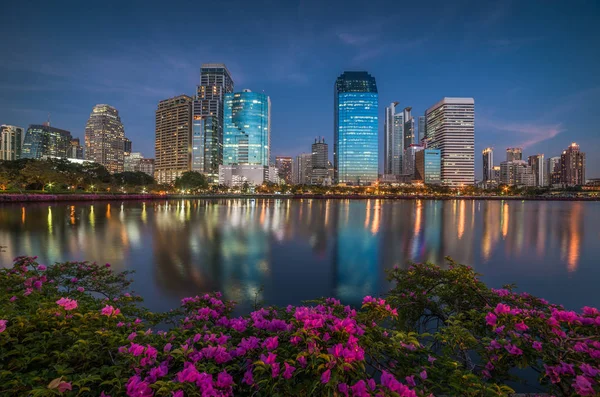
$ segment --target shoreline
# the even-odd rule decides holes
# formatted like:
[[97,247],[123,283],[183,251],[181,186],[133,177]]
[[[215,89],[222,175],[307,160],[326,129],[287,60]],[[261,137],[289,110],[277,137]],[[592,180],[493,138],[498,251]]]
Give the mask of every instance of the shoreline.
[[423,195],[348,195],[330,194],[326,195],[310,194],[231,194],[218,195],[213,194],[185,195],[176,194],[168,195],[146,194],[69,194],[44,194],[40,193],[24,194],[5,193],[0,195],[0,203],[59,202],[90,201],[107,201],[134,200],[143,201],[166,200],[197,199],[205,199],[209,200],[224,199],[303,199],[326,200],[330,199],[337,200],[366,200],[373,199],[396,200],[473,200],[548,201],[600,201],[600,197],[574,197],[552,196],[536,196],[532,197],[518,196],[445,196]]

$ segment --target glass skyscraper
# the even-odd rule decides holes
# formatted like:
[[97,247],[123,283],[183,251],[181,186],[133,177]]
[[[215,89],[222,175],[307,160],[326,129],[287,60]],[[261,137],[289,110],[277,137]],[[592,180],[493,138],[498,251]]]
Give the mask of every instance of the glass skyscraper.
[[378,180],[378,94],[375,78],[366,72],[359,72],[345,72],[336,79],[334,90],[334,172],[335,182],[351,185],[368,185]]
[[123,172],[124,166],[124,128],[117,109],[111,106],[104,104],[98,104],[93,108],[85,128],[85,159],[101,164],[111,173],[118,173]]
[[67,152],[71,144],[72,137],[70,132],[50,126],[48,122],[41,125],[30,125],[24,137],[21,155],[22,158],[40,159],[42,156],[67,157]]
[[384,174],[398,175],[402,175],[403,138],[404,124],[404,116],[403,112],[395,113],[395,109],[399,102],[393,102],[390,106],[385,108],[384,133]]
[[224,117],[224,132],[223,165],[256,165],[269,166],[270,150],[270,99],[266,94],[253,92],[248,89],[242,92],[225,94]]

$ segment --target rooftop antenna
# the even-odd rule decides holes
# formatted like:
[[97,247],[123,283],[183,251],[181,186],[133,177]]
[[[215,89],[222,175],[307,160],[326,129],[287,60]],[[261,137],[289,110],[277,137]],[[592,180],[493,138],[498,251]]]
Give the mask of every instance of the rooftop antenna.
[[49,111],[48,116],[47,122],[48,126],[52,125],[50,123],[51,119],[50,117],[50,113]]

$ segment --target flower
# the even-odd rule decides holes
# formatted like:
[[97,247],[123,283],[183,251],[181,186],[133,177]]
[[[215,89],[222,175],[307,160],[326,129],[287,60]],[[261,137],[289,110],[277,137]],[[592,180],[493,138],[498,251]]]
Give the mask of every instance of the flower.
[[496,325],[497,321],[497,316],[495,315],[491,312],[489,312],[485,317],[487,324],[491,326]]
[[17,296],[13,296],[8,300],[11,302],[15,302],[13,301],[17,300]]
[[506,344],[505,349],[512,355],[522,355],[523,353],[523,351],[519,348],[514,345],[510,344]]
[[520,331],[525,331],[529,329],[529,327],[522,321],[515,324],[515,329],[519,330]]
[[533,349],[537,350],[538,351],[542,351],[542,343],[538,341],[534,341],[532,344]]
[[328,369],[322,374],[321,379],[321,383],[325,383],[324,384],[329,382],[331,374],[331,370],[329,369]]
[[423,370],[419,375],[423,381],[424,380],[427,379],[427,371],[425,370]]
[[233,384],[233,380],[232,376],[227,373],[226,371],[223,371],[218,374],[216,385],[220,388],[230,388]]
[[590,396],[595,394],[594,390],[591,383],[585,376],[579,375],[578,375],[575,380],[576,381],[572,384],[575,390],[579,395],[584,396]]
[[77,283],[78,281],[79,280],[75,277],[74,277],[69,280],[73,283]]
[[66,310],[69,311],[74,309],[78,307],[78,302],[75,300],[68,298],[62,298],[55,302],[57,304],[62,307]]
[[6,329],[7,320],[0,320],[0,333],[4,332]]
[[285,368],[283,374],[283,378],[285,379],[289,379],[292,377],[294,370],[295,372],[296,367],[292,366],[286,362],[285,361],[284,366]]
[[262,345],[263,348],[265,348],[270,351],[276,349],[278,346],[278,338],[279,337],[276,336],[272,337],[266,338]]
[[37,270],[44,271],[48,268],[44,265],[39,265],[38,268],[39,269]]
[[120,309],[116,309],[112,306],[107,305],[102,309],[101,310],[101,314],[108,317],[115,316],[117,316],[119,313],[120,315]]
[[510,312],[510,306],[500,303],[499,303],[494,310],[494,311],[497,315],[506,314]]
[[67,382],[61,381],[58,386],[57,388],[60,393],[63,393],[68,390],[70,391],[72,390],[72,386],[71,383]]
[[172,393],[172,397],[184,397],[184,392],[181,390],[176,390],[178,391],[173,391]]
[[77,290],[79,292],[83,292],[86,290],[82,287],[78,287]]

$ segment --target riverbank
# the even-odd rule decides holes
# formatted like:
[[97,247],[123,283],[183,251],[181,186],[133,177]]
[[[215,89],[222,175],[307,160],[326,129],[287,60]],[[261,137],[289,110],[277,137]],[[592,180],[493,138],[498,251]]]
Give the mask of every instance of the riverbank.
[[196,195],[164,194],[96,194],[92,193],[74,194],[44,194],[40,193],[24,194],[5,193],[0,195],[0,203],[41,202],[106,201],[135,200],[196,199],[305,199],[326,200],[330,199],[343,200],[364,200],[375,199],[398,200],[498,200],[525,201],[600,201],[600,196],[591,196],[587,197],[577,196],[561,196],[557,195],[549,196],[457,196],[435,195],[414,195],[410,194],[400,195],[359,195],[329,194],[325,195],[311,194],[203,194]]

